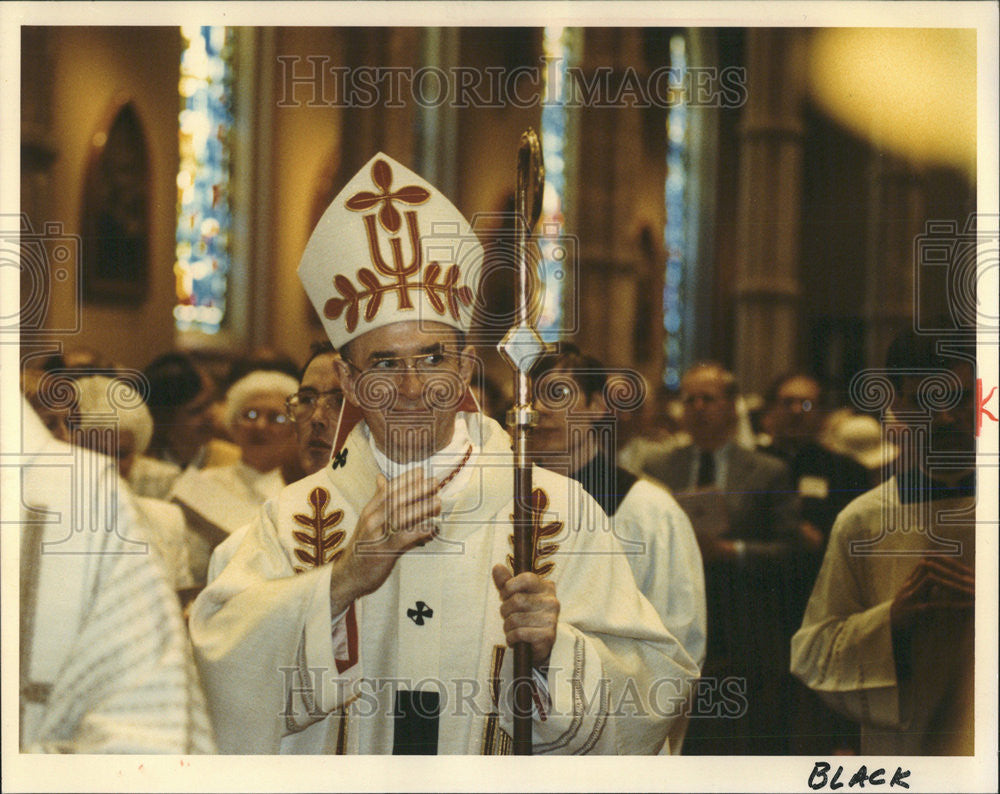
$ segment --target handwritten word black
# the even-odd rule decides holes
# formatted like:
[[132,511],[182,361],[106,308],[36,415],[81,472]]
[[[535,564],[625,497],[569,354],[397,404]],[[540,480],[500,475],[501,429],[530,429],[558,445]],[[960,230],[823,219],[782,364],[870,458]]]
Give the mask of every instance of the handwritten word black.
[[[878,768],[869,774],[866,765],[861,765],[846,785],[850,788],[864,788],[866,782],[874,787],[888,785],[891,789],[897,786],[907,789],[911,787],[903,780],[910,775],[910,771],[897,767],[896,772],[887,783],[885,776],[885,768]],[[830,790],[836,790],[844,787],[845,783],[839,781],[845,768],[839,765],[831,779],[828,774],[832,766],[826,762],[816,761],[808,780],[808,787],[813,790],[820,790],[829,784]]]

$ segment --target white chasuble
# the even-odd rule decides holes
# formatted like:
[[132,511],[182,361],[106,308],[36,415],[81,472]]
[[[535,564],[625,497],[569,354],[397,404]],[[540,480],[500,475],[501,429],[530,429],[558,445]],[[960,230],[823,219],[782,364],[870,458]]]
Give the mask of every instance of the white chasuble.
[[[360,513],[373,494],[379,469],[361,424],[353,429],[341,454],[325,469],[287,487],[264,507],[256,521],[230,536],[214,553],[207,587],[193,605],[191,633],[221,750],[231,753],[399,753],[401,709],[416,710],[419,724],[437,736],[429,751],[444,754],[498,753],[509,749],[512,654],[506,652],[499,599],[490,570],[510,554],[513,470],[509,436],[493,420],[463,413],[474,450],[442,493],[439,536],[401,556],[379,590],[358,599],[344,615],[330,615],[330,564],[348,544]],[[547,503],[535,521],[535,573],[552,580],[561,606],[557,634],[540,690],[533,726],[535,753],[657,753],[662,747],[698,669],[637,588],[627,561],[612,533],[583,526],[581,518],[600,510],[578,483],[536,467],[533,484]],[[435,466],[434,477],[447,476]]]

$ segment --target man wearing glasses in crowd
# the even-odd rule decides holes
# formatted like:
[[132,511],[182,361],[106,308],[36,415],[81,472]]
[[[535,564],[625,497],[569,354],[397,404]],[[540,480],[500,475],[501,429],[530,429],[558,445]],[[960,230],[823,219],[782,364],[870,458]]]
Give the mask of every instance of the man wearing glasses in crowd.
[[330,460],[335,431],[343,404],[343,393],[336,367],[339,357],[329,341],[312,344],[310,355],[302,370],[298,391],[286,400],[286,411],[294,425],[298,450],[298,463],[303,475],[310,475],[322,469]]
[[298,273],[341,359],[334,362],[345,398],[332,432],[319,404],[335,402],[333,378],[301,388],[288,405],[301,439],[315,440],[315,461],[322,457],[321,442],[331,439],[331,454],[316,473],[288,486],[249,524],[216,549],[207,587],[194,605],[190,629],[221,750],[232,753],[501,754],[511,751],[512,643],[527,642],[533,653],[534,753],[669,753],[668,731],[679,717],[698,668],[638,589],[621,547],[610,532],[592,531],[582,520],[600,509],[576,482],[542,469],[534,469],[534,566],[515,578],[510,570],[513,464],[508,433],[474,407],[467,390],[478,360],[467,342],[483,253],[465,218],[432,185],[385,155],[378,155],[351,180],[320,220],[304,252]]

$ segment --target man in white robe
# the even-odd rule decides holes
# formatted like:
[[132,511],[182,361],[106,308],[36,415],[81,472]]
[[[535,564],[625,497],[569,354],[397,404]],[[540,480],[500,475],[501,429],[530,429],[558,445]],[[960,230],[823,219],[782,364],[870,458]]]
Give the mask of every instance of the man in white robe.
[[212,753],[215,746],[176,597],[152,557],[146,529],[140,524],[128,490],[116,474],[111,458],[54,440],[27,404],[22,403],[24,459],[21,463],[20,613],[20,745],[22,752],[81,753]]
[[792,639],[791,671],[838,711],[861,725],[861,753],[875,755],[971,755],[974,750],[974,648],[975,460],[973,359],[947,356],[937,346],[939,337],[907,331],[895,340],[887,356],[887,372],[895,390],[892,425],[903,434],[902,466],[895,476],[845,507],[835,522],[822,567],[799,630]]
[[[613,405],[618,392],[634,394],[623,372],[609,378],[609,371],[598,359],[585,355],[572,344],[563,344],[559,353],[546,356],[533,367],[539,421],[531,435],[531,449],[542,466],[566,474],[581,484],[608,516],[595,517],[596,526],[606,525],[620,541],[639,588],[658,612],[665,626],[678,640],[700,668],[705,659],[707,619],[703,563],[692,524],[669,491],[614,464],[614,415],[609,408],[609,399]],[[670,732],[670,751],[679,755],[686,727],[685,721],[677,721]]]
[[[191,632],[222,751],[235,753],[510,753],[511,643],[527,642],[534,655],[533,743],[535,753],[655,753],[662,749],[673,721],[679,719],[697,667],[639,591],[617,539],[584,523],[598,509],[578,484],[541,469],[534,470],[534,566],[515,578],[509,571],[513,478],[510,438],[495,422],[469,410],[462,400],[472,373],[471,349],[465,345],[482,253],[465,219],[432,186],[385,155],[377,155],[336,198],[311,237],[298,272],[341,358],[337,368],[347,401],[329,466],[285,488],[252,523],[220,545],[213,556],[209,584],[193,606]],[[350,411],[365,416],[344,439]],[[395,236],[404,223],[396,206],[404,210],[408,241]],[[390,249],[395,270],[382,259],[381,248]]]

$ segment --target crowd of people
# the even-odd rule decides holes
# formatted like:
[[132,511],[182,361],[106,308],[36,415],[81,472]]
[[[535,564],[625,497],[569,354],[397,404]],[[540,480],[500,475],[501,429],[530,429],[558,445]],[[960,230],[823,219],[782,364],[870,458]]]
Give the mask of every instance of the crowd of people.
[[[39,468],[26,477],[22,567],[22,749],[67,752],[388,753],[509,754],[514,733],[512,646],[531,648],[532,740],[536,753],[786,754],[971,752],[974,523],[940,519],[942,505],[958,515],[975,496],[970,360],[944,354],[932,336],[904,332],[890,350],[887,368],[896,373],[892,410],[876,418],[831,399],[818,379],[802,371],[781,375],[760,399],[742,393],[734,375],[717,361],[690,366],[676,392],[653,392],[645,423],[623,416],[608,387],[611,370],[567,341],[534,363],[532,567],[517,573],[511,560],[514,467],[502,389],[473,375],[476,352],[467,342],[479,273],[475,254],[447,267],[420,258],[420,231],[447,220],[465,245],[472,236],[464,217],[430,183],[382,154],[354,176],[320,221],[303,255],[300,277],[330,340],[296,352],[304,366],[264,350],[233,359],[221,377],[189,352],[161,354],[137,373],[80,348],[27,365],[23,377],[25,435],[38,459],[62,456],[90,474],[84,488],[56,488]],[[63,532],[69,544],[104,543],[149,553],[112,555],[89,567],[37,551]],[[114,531],[74,533],[72,495],[81,492]],[[79,594],[72,621],[51,623],[51,589],[61,577]],[[948,400],[925,405],[918,369],[947,373]],[[403,224],[420,273],[408,282],[399,254]],[[36,519],[62,505],[63,527]],[[928,432],[885,434],[886,421]],[[887,514],[909,531],[886,532]],[[124,651],[130,631],[144,637]]]

